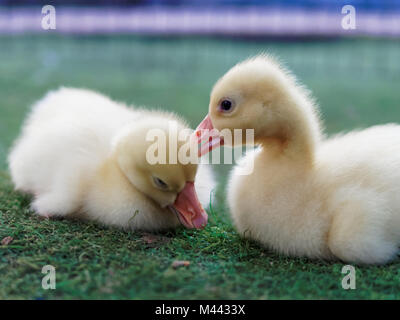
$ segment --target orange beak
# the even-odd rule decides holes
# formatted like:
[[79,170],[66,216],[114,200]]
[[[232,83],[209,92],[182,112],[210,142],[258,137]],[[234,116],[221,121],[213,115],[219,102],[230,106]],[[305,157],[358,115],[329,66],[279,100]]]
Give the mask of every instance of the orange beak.
[[199,148],[198,152],[198,156],[201,157],[206,154],[212,151],[213,149],[223,145],[224,144],[223,137],[220,136],[218,130],[214,129],[212,122],[208,114],[204,119],[198,126],[195,132],[195,134],[198,140],[197,140]]
[[179,193],[176,199],[174,204],[171,206],[173,210],[177,215],[181,223],[187,228],[193,228],[200,229],[205,227],[207,223],[208,219],[208,215],[202,207],[198,199],[195,189],[194,182],[186,182],[184,189]]

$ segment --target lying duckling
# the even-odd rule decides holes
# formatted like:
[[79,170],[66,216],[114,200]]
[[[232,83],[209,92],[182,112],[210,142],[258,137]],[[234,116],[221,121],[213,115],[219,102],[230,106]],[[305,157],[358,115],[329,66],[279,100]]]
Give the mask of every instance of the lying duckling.
[[[86,90],[63,88],[48,94],[34,106],[32,111],[25,123],[21,134],[9,156],[9,166],[16,189],[33,194],[35,198],[31,206],[37,214],[48,217],[53,216],[65,216],[83,218],[97,221],[104,224],[134,230],[138,229],[151,231],[179,226],[179,221],[188,228],[203,228],[207,222],[207,216],[198,199],[194,184],[197,168],[197,164],[150,164],[146,159],[146,151],[153,142],[146,140],[146,134],[151,129],[163,130],[169,142],[169,122],[173,122],[179,130],[187,128],[185,123],[173,114],[142,110],[134,110],[97,93]],[[209,168],[202,166],[197,174],[196,185],[202,205],[208,205],[214,182]],[[177,141],[179,148],[184,141]]]
[[241,175],[238,166],[232,171],[228,187],[228,202],[234,223],[242,235],[256,240],[268,247],[288,255],[327,259],[339,259],[349,262],[365,264],[383,264],[395,258],[399,250],[400,238],[400,126],[395,124],[377,126],[361,131],[356,131],[328,139],[323,136],[316,104],[307,90],[296,81],[295,77],[270,57],[260,56],[240,63],[227,72],[215,85],[211,93],[208,116],[197,128],[202,129],[254,129],[254,142],[259,147],[241,159],[243,164],[254,160],[254,171],[248,175]]

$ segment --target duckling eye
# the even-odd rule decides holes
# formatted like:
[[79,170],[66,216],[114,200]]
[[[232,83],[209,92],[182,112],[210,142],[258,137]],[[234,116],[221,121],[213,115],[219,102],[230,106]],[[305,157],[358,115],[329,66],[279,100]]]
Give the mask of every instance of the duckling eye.
[[219,111],[224,112],[228,112],[232,111],[233,107],[233,105],[232,101],[228,100],[229,99],[225,99],[221,101],[219,105]]
[[154,180],[155,185],[161,189],[165,190],[168,189],[168,185],[162,180],[156,177],[153,177],[153,182]]

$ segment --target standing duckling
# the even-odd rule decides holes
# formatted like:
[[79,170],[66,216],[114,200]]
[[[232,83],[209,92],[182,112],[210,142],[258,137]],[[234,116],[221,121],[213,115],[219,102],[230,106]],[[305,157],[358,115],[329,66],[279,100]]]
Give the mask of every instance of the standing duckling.
[[384,264],[395,258],[399,251],[400,235],[400,126],[395,124],[382,125],[329,138],[323,136],[316,104],[307,90],[296,81],[295,77],[271,57],[259,56],[240,63],[227,72],[215,85],[211,94],[208,115],[198,129],[227,129],[229,133],[236,129],[254,129],[254,142],[258,147],[241,159],[242,163],[254,161],[254,171],[248,175],[241,175],[240,166],[236,167],[231,174],[228,186],[228,202],[235,226],[243,236],[254,239],[267,247],[288,255],[327,259],[338,259],[348,262],[364,264]]
[[[9,166],[16,189],[35,195],[32,207],[37,214],[48,217],[53,216],[64,216],[94,220],[107,225],[113,225],[126,229],[151,231],[176,227],[180,222],[188,228],[203,228],[207,222],[207,215],[198,199],[194,184],[197,168],[197,164],[163,163],[150,164],[145,155],[152,142],[145,137],[151,128],[165,133],[167,148],[169,143],[169,126],[171,122],[180,130],[187,129],[186,124],[173,114],[129,108],[102,95],[88,90],[62,88],[48,94],[34,106],[32,111],[25,123],[20,137],[15,144],[9,156]],[[196,186],[203,206],[208,204],[214,183],[209,168],[202,166],[197,174]],[[177,147],[181,146],[185,141],[177,141]]]

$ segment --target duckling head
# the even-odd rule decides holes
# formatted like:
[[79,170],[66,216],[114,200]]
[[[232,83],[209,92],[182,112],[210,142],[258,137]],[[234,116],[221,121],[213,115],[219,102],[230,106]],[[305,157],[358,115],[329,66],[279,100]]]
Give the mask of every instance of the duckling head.
[[[254,140],[256,144],[264,144],[273,143],[282,146],[295,145],[303,150],[310,148],[319,140],[320,133],[319,122],[315,106],[313,100],[308,92],[303,86],[299,85],[294,77],[274,59],[265,55],[261,55],[247,60],[236,65],[217,81],[213,88],[210,96],[209,113],[197,129],[210,130],[214,128],[220,131],[229,130],[232,137],[234,137],[233,129],[254,129]],[[245,144],[245,135],[243,131],[242,141],[234,141],[240,144]]]
[[[179,161],[179,157],[170,157],[170,151],[174,153],[187,143],[189,138],[185,140],[174,139],[170,137],[171,122],[179,130],[189,130],[184,124],[176,120],[152,117],[137,124],[128,126],[117,136],[114,142],[114,156],[120,169],[133,186],[162,208],[169,208],[162,213],[171,214],[171,219],[176,219],[175,214],[184,226],[188,228],[203,228],[207,223],[208,216],[198,200],[194,184],[198,164],[189,163],[185,164]],[[151,157],[165,151],[165,161],[154,161]],[[150,138],[149,134],[152,130],[160,140],[156,141]],[[169,149],[172,143],[176,143],[176,148]],[[159,149],[153,154],[155,143]]]

